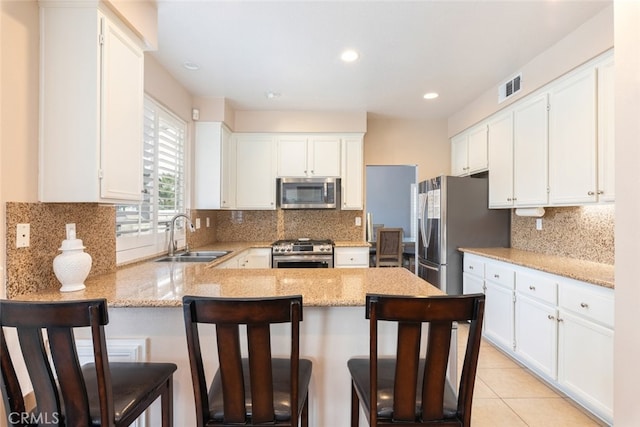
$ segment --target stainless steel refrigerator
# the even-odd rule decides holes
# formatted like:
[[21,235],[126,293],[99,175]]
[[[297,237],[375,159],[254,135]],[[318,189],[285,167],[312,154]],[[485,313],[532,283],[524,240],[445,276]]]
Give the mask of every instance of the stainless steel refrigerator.
[[488,178],[484,177],[465,177],[439,176],[419,183],[418,214],[419,236],[417,262],[418,275],[425,280],[449,294],[462,294],[462,254],[457,249],[461,247],[510,247],[510,209],[488,209]]

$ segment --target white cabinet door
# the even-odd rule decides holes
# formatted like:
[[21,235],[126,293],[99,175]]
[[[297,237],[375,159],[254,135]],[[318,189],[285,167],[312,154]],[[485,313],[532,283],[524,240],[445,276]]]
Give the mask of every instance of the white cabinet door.
[[343,210],[362,210],[364,207],[363,186],[364,182],[363,175],[364,170],[363,163],[363,139],[361,135],[360,136],[346,137],[342,141],[341,202]]
[[339,268],[369,268],[369,247],[336,247],[334,250],[334,267]]
[[494,283],[489,280],[485,280],[485,293],[486,297],[485,304],[484,331],[485,336],[497,345],[508,351],[513,351],[514,337],[514,311],[513,290]]
[[467,174],[468,157],[467,140],[467,133],[462,133],[464,134],[458,135],[451,139],[451,174],[454,176],[463,176]]
[[513,207],[514,203],[513,198],[513,160],[513,112],[510,111],[495,118],[488,123],[488,152],[489,182],[489,208],[508,208]]
[[484,279],[480,277],[467,273],[463,273],[463,294],[467,294],[484,293]]
[[488,165],[487,153],[488,149],[488,143],[487,138],[488,134],[487,130],[487,126],[483,124],[471,130],[468,135],[467,148],[467,170],[469,174],[472,174],[486,170]]
[[308,176],[307,159],[308,156],[307,135],[285,135],[278,136],[276,144],[277,148],[277,176],[284,177],[304,177]]
[[221,208],[231,209],[236,207],[236,142],[231,133],[227,128],[223,126],[221,140],[221,173],[220,204]]
[[598,97],[598,193],[599,201],[604,202],[615,202],[615,145],[614,122],[614,106],[615,102],[614,85],[614,63],[613,54],[602,63],[597,65]]
[[102,96],[101,173],[101,198],[121,200],[141,200],[142,185],[143,101],[144,57],[141,48],[112,22],[104,17],[103,22],[104,41],[102,59],[102,75],[101,90]]
[[516,297],[515,312],[515,332],[516,354],[527,363],[529,367],[551,379],[556,380],[557,331],[557,311],[555,306],[547,305],[518,293]]
[[277,176],[284,177],[340,177],[340,170],[341,140],[339,136],[331,135],[314,136],[306,135],[283,135],[277,137]]
[[269,135],[253,134],[239,134],[235,136],[236,150],[236,209],[249,209],[266,210],[275,209],[276,189],[274,160],[273,137]]
[[137,201],[142,199],[143,83],[144,59],[140,40],[113,16],[107,16],[94,7],[77,7],[50,2],[41,2],[40,15],[41,31],[40,78],[39,199],[44,202],[104,202],[108,203]]
[[566,389],[567,393],[584,403],[599,415],[608,420],[613,421],[613,378],[614,362],[613,358],[614,336],[613,330],[599,325],[561,309],[559,313],[559,342],[558,365],[558,380],[561,386]]
[[340,159],[341,151],[341,139],[337,136],[314,136],[309,138],[309,172],[310,176],[323,177],[339,177],[341,165]]
[[194,168],[194,209],[220,209],[221,203],[222,150],[223,124],[220,122],[196,122],[195,127]]
[[243,254],[239,256],[238,264],[238,268],[252,269],[267,268],[271,268],[271,248],[251,248]]
[[514,201],[516,206],[543,206],[548,204],[548,187],[547,183],[548,159],[548,128],[547,93],[542,93],[518,105],[514,110]]
[[594,67],[577,73],[552,85],[549,91],[549,203],[555,205],[576,205],[597,202],[596,145],[596,73]]

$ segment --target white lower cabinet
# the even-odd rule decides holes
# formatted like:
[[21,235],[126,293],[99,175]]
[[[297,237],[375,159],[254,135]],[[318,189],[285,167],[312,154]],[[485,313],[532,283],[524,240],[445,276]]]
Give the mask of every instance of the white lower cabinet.
[[516,270],[515,331],[515,351],[518,358],[525,363],[533,370],[553,381],[557,378],[557,369],[556,358],[558,346],[557,333],[557,281],[553,276],[541,272],[532,274],[527,271]]
[[509,264],[493,261],[485,263],[485,296],[486,294],[484,329],[486,336],[498,345],[507,349],[513,349],[514,341],[514,273]]
[[336,247],[334,250],[334,268],[369,268],[369,247]]
[[251,248],[241,252],[228,260],[216,266],[216,268],[228,269],[243,268],[248,269],[271,268],[271,248]]
[[238,268],[271,268],[271,248],[252,248],[242,253],[238,257]]
[[613,328],[614,306],[614,290],[587,285],[574,281],[568,281],[559,287],[559,292],[558,343],[558,382],[564,391],[583,405],[591,409],[610,424],[613,419],[613,366],[614,332]]
[[[613,375],[614,291],[607,288],[471,254],[465,254],[463,272],[464,293],[475,293],[485,291],[486,298],[483,332],[484,337],[601,419],[611,425],[613,421]],[[482,276],[477,271],[485,271]]]

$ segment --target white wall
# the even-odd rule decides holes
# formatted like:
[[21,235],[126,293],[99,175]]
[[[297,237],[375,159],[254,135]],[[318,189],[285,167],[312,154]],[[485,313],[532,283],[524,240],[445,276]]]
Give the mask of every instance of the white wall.
[[640,284],[637,264],[640,253],[640,197],[638,171],[640,158],[640,2],[616,1],[614,5],[615,11],[615,69],[616,101],[615,105],[616,161],[616,198],[615,267],[616,284],[614,374],[614,426],[619,427],[640,426],[640,410],[638,410],[638,397],[640,389],[640,334],[637,327],[638,309],[640,305]]

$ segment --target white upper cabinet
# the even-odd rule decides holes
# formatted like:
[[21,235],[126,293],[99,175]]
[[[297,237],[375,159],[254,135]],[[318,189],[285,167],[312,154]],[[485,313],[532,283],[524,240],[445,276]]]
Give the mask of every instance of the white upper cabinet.
[[343,210],[361,210],[364,208],[363,195],[363,139],[361,135],[359,136],[347,137],[343,139],[342,144],[341,202]]
[[303,135],[282,135],[277,137],[277,175],[281,177],[340,177],[340,164],[341,140],[339,136]]
[[543,93],[534,96],[517,105],[514,110],[514,198],[514,206],[545,206],[548,202],[547,168],[548,164],[548,146],[547,142],[548,128],[547,94]]
[[39,200],[45,202],[102,202],[109,203],[141,200],[142,186],[143,98],[144,59],[140,41],[107,10],[102,11],[97,8],[41,3],[40,88]]
[[597,198],[597,178],[596,111],[597,107],[596,94],[596,69],[590,68],[574,73],[551,86],[549,90],[549,205],[576,205],[595,202]]
[[514,206],[513,196],[514,192],[513,181],[513,111],[508,111],[491,120],[488,124],[488,163],[490,172],[489,176],[489,208],[509,208]]
[[598,199],[601,202],[613,202],[615,199],[615,151],[614,128],[614,60],[612,52],[606,56],[601,63],[596,64],[598,92],[597,90],[598,108]]
[[195,171],[194,194],[194,209],[218,209],[229,206],[224,206],[223,199],[228,204],[230,200],[229,194],[230,180],[230,165],[226,162],[230,157],[228,152],[229,148],[230,131],[222,122],[196,122],[195,127],[195,142],[194,165]]
[[452,175],[457,176],[463,176],[487,170],[487,126],[484,124],[473,128],[451,139],[451,165]]
[[276,185],[274,143],[274,136],[267,134],[235,134],[234,138],[236,146],[236,201],[235,208],[242,209],[270,210],[276,208]]

